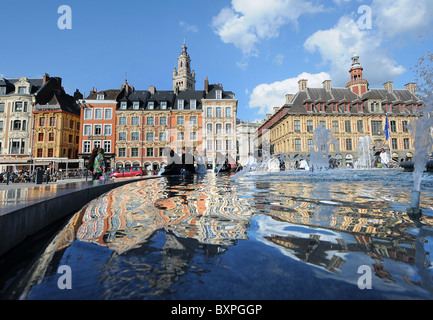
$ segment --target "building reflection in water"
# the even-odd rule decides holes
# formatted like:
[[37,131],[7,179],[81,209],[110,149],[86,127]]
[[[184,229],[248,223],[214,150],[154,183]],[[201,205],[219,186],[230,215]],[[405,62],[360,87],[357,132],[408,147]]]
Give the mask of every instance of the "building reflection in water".
[[[197,274],[210,272],[211,267],[191,262],[198,251],[211,258],[222,254],[240,240],[247,240],[252,219],[257,223],[255,234],[261,242],[304,264],[338,275],[344,264],[349,253],[367,255],[376,276],[390,283],[396,282],[395,275],[382,262],[387,259],[413,267],[418,267],[421,280],[402,275],[405,282],[431,290],[429,243],[433,221],[430,215],[423,216],[421,229],[404,212],[390,209],[390,198],[397,198],[408,204],[410,199],[398,190],[384,196],[383,189],[370,187],[363,183],[314,184],[303,181],[267,181],[263,179],[247,179],[242,182],[233,183],[227,178],[219,178],[209,174],[204,178],[197,177],[183,178],[165,178],[139,181],[111,191],[90,203],[75,215],[49,246],[37,266],[26,292],[34,285],[42,282],[54,265],[60,264],[60,254],[76,241],[91,243],[112,250],[109,258],[98,266],[98,281],[103,287],[102,297],[108,299],[147,297],[159,297],[169,294],[181,281],[182,277],[192,272]],[[412,229],[422,230],[422,237],[417,233]]]

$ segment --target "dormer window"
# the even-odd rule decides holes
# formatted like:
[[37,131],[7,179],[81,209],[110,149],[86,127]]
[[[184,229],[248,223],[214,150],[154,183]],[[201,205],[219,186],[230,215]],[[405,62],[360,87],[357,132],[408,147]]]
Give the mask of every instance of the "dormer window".
[[161,101],[160,106],[162,110],[168,109],[167,108],[167,102],[165,101]]
[[180,110],[183,110],[184,108],[184,101],[183,99],[179,99],[177,104],[177,108]]
[[400,112],[405,112],[405,104],[399,104],[400,110]]
[[20,86],[19,88],[18,86],[18,94],[27,94],[27,87]]
[[154,109],[154,101],[149,101],[147,107],[147,109],[152,110]]
[[104,100],[104,94],[97,94],[97,100]]
[[125,110],[127,106],[127,102],[126,101],[122,101],[120,104],[120,109]]
[[318,103],[319,111],[321,112],[325,112],[325,103]]
[[0,87],[0,95],[6,95],[6,87]]
[[133,104],[133,108],[134,110],[138,110],[139,108],[139,101],[134,101]]
[[337,103],[333,103],[331,104],[332,108],[332,112],[337,112],[338,110],[338,104]]
[[191,100],[190,101],[190,109],[192,110],[196,110],[196,101],[197,100],[193,99]]
[[313,104],[311,103],[306,103],[306,111],[308,112],[312,112],[313,110]]
[[357,106],[357,108],[358,112],[363,113],[363,104],[362,103],[358,103]]
[[350,112],[350,104],[348,103],[344,103],[343,106],[345,112]]
[[216,90],[216,99],[222,99],[222,90]]

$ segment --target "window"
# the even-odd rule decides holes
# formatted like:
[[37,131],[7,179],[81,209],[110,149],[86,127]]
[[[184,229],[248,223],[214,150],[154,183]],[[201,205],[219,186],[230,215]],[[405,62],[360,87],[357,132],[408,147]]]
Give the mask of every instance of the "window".
[[381,135],[383,134],[382,129],[382,121],[371,121],[372,135]]
[[333,103],[331,104],[332,110],[332,112],[337,112],[338,110],[338,104],[337,103]]
[[352,139],[346,139],[346,149],[347,151],[351,151],[352,149]]
[[312,120],[307,120],[307,132],[312,133],[314,131],[313,122]]
[[12,130],[21,130],[21,121],[19,120],[16,120],[12,121]]
[[50,117],[50,126],[55,126],[56,124],[56,118],[54,117]]
[[217,135],[221,135],[223,133],[222,130],[222,124],[218,123],[217,125],[216,123],[216,133]]
[[131,120],[131,125],[139,125],[140,123],[140,118],[138,117],[132,117]]
[[84,124],[86,125],[83,125],[83,135],[86,136],[90,136],[92,131],[92,125],[88,124]]
[[221,151],[222,149],[222,140],[216,140],[216,151]]
[[119,132],[119,141],[126,141],[126,136],[127,136],[126,132]]
[[177,103],[177,107],[179,110],[183,110],[184,108],[184,101],[183,99],[179,99]]
[[216,118],[221,118],[222,116],[222,111],[221,107],[217,107],[216,110]]
[[177,119],[177,125],[184,125],[184,117],[182,116],[178,116]]
[[134,141],[139,141],[139,139],[140,133],[138,132],[132,132],[131,135],[131,140]]
[[48,157],[50,157],[48,158],[53,157],[53,150],[54,149],[50,148],[48,150]]
[[325,112],[325,103],[318,103],[319,111],[321,112]]
[[307,142],[307,150],[309,150],[310,151],[313,146],[313,140],[312,139],[308,139]]
[[95,110],[95,118],[93,119],[97,120],[101,120],[102,118],[102,109],[98,109],[100,108],[96,109]]
[[6,95],[6,87],[0,87],[0,95]]
[[131,151],[131,156],[134,157],[138,157],[139,153],[138,148],[132,148]]
[[402,128],[403,132],[407,132],[409,131],[408,128],[408,121],[402,121]]
[[351,120],[345,120],[345,131],[346,133],[350,133],[351,131]]
[[397,121],[393,120],[391,121],[390,122],[390,131],[392,132],[396,132],[396,122]]
[[5,105],[5,103],[0,103],[0,113],[4,113]]
[[313,104],[311,103],[306,103],[306,109],[308,112],[312,112],[312,108]]
[[112,109],[110,108],[106,108],[105,111],[105,119],[107,120],[111,120],[112,118]]
[[154,125],[154,117],[147,117],[147,123],[146,121],[147,125]]
[[359,113],[363,113],[364,110],[363,105],[362,103],[358,103],[357,106],[357,110]]
[[216,90],[216,99],[222,99],[222,90]]
[[154,109],[154,101],[149,101],[147,107],[147,109],[152,110]]
[[332,120],[332,131],[335,133],[339,133],[339,125],[338,121],[334,120],[333,122]]
[[101,141],[99,140],[94,140],[93,143],[94,148],[101,148]]
[[321,120],[320,122],[319,120],[319,125],[323,127],[325,130],[327,128],[326,123],[326,121]]
[[213,149],[213,144],[212,140],[207,140],[206,143],[206,148],[208,151],[212,151]]
[[90,120],[92,119],[93,111],[92,109],[88,108],[86,108],[84,112],[84,119],[86,120]]
[[127,120],[126,117],[119,117],[119,125],[125,125],[127,124]]
[[54,133],[49,133],[49,139],[47,140],[51,141],[54,141]]
[[23,103],[21,102],[16,102],[15,105],[15,110],[13,111],[18,112],[22,112],[23,110]]
[[26,94],[27,92],[27,88],[25,87],[20,86],[18,89],[18,93],[21,94]]
[[197,117],[195,116],[190,116],[189,121],[190,119],[190,125],[197,125]]
[[294,120],[294,130],[295,132],[299,132],[301,131],[300,128],[301,128],[300,124],[300,120]]
[[44,139],[44,133],[39,133],[38,136],[38,141],[43,141]]
[[178,132],[177,135],[177,141],[183,141],[184,139],[184,133],[182,132]]
[[110,140],[106,140],[105,142],[104,140],[103,148],[105,153],[111,153],[111,142]]
[[231,151],[232,149],[232,140],[226,140],[226,151]]
[[105,124],[104,127],[104,135],[107,136],[111,136],[112,134],[112,125],[110,124]]
[[398,147],[398,142],[397,138],[392,138],[392,147],[395,151]]
[[166,138],[166,132],[160,132],[159,135],[159,139],[160,141],[164,141],[168,140]]
[[212,117],[213,115],[212,108],[207,108],[206,111],[206,116],[208,117]]
[[344,103],[343,106],[345,112],[350,112],[350,103]]
[[167,118],[165,117],[160,117],[160,125],[167,125]]
[[43,153],[42,154],[43,150],[41,149],[37,149],[37,157],[40,158],[42,157]]
[[230,107],[226,107],[225,112],[225,117],[230,118],[232,117],[232,108]]
[[148,148],[147,147],[146,152],[147,157],[153,157],[154,152],[153,148]]
[[83,141],[83,152],[86,153],[90,153],[91,151],[91,142],[89,141]]
[[198,135],[197,137],[197,132],[190,132],[190,140],[193,141],[197,141]]
[[359,133],[362,133],[363,131],[363,122],[362,120],[358,120],[357,123],[357,128]]
[[138,110],[139,108],[139,101],[134,101],[133,104],[133,108],[134,110]]
[[226,126],[226,134],[232,134],[232,125],[231,123],[227,123]]
[[146,140],[149,141],[153,141],[154,139],[154,134],[153,132],[150,132],[146,133]]
[[127,102],[126,101],[122,101],[120,104],[120,109],[124,110],[125,109],[127,108]]
[[126,152],[125,148],[119,148],[118,151],[119,149],[118,156],[120,157],[124,157],[126,156]]
[[196,101],[197,100],[193,99],[191,100],[190,101],[190,109],[192,110],[196,110]]
[[100,124],[95,124],[94,127],[94,135],[97,136],[101,136],[102,134],[102,125]]
[[404,141],[404,149],[410,149],[410,145],[409,138],[404,138],[403,143]]
[[208,135],[212,134],[213,132],[213,126],[210,122],[206,127],[207,131],[206,131]]
[[295,151],[301,151],[301,139],[295,139]]
[[104,100],[104,94],[97,94],[97,100]]
[[165,101],[161,101],[160,105],[162,110],[168,109],[167,108],[167,102]]

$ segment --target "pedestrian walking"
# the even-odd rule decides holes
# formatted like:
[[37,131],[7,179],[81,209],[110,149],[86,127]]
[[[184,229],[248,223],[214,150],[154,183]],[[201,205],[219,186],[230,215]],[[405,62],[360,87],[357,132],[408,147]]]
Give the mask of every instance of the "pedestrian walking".
[[105,167],[104,151],[102,148],[98,148],[98,153],[94,160],[93,169],[93,180],[99,180],[99,178],[105,173],[106,165]]

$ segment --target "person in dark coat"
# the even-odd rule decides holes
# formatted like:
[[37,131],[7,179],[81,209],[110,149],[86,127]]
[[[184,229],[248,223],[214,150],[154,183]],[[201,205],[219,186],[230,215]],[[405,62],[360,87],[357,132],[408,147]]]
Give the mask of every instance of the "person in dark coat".
[[94,147],[91,154],[89,158],[89,162],[87,166],[88,171],[92,173],[93,175],[94,167],[94,161],[98,153],[99,148],[98,147]]

